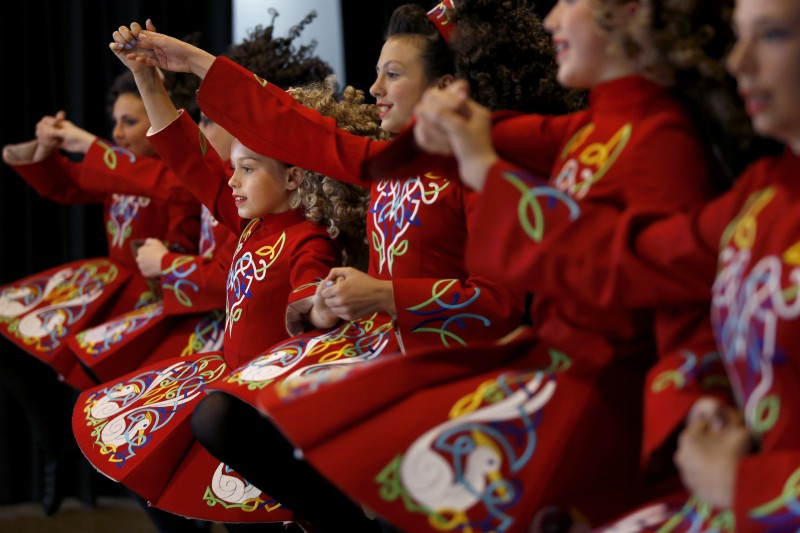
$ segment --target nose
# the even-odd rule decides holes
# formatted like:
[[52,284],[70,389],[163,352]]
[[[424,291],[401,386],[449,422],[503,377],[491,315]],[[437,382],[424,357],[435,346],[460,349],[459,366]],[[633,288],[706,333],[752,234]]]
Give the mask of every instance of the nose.
[[228,185],[233,189],[237,188],[239,184],[238,175],[238,170],[234,170],[233,174],[232,175],[228,181]]
[[385,93],[383,86],[382,76],[378,75],[375,81],[370,88],[369,91],[372,96],[377,99],[380,96],[384,95]]
[[116,143],[117,142],[124,138],[124,130],[121,121],[115,121],[115,123],[112,132],[112,136]]
[[751,46],[748,40],[739,36],[726,61],[726,66],[731,75],[735,77],[743,73],[752,68],[752,63]]
[[550,33],[554,33],[557,28],[558,16],[558,12],[560,8],[560,1],[557,1],[553,6],[546,16],[543,21],[543,26],[546,31]]

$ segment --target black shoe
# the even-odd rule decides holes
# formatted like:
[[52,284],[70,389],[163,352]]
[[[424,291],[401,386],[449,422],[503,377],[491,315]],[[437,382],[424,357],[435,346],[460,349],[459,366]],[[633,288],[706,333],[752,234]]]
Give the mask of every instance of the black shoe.
[[42,497],[41,501],[44,512],[46,516],[52,516],[58,511],[65,497],[63,483],[63,475],[60,461],[56,459],[49,459],[45,461],[43,469],[44,476],[43,481]]

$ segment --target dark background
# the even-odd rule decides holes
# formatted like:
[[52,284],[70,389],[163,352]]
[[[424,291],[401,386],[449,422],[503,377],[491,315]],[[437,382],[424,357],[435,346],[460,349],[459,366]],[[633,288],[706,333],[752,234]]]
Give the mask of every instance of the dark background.
[[[231,38],[231,7],[225,0],[29,0],[3,2],[0,11],[4,29],[0,34],[0,146],[33,139],[35,125],[42,116],[64,108],[71,121],[100,136],[110,137],[110,122],[106,114],[105,95],[109,84],[124,69],[107,48],[111,33],[120,25],[152,18],[160,30],[177,37],[200,31],[200,47],[217,54],[224,51]],[[66,422],[76,393],[56,381],[53,372],[0,337],[0,505],[25,501],[36,501],[41,497],[43,453],[36,443],[34,419],[55,429],[61,420],[63,439],[67,444],[72,439]],[[8,167],[0,163],[0,285],[75,259],[106,255],[101,206],[61,206],[42,199]],[[379,0],[370,3],[341,0],[344,20],[346,76],[349,83],[366,91],[372,83],[386,21],[394,8],[405,1]],[[121,493],[121,489],[102,478],[73,450],[59,476],[66,480],[65,491],[89,503],[99,494]],[[535,7],[544,14],[553,1],[541,1]],[[436,2],[414,2],[431,8]],[[265,22],[269,20],[266,13],[269,2],[265,1]]]

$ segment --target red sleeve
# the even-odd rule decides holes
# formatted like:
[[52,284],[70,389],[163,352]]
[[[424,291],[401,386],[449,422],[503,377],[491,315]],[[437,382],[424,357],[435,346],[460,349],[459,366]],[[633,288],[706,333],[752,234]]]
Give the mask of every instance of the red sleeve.
[[664,214],[662,207],[655,213],[650,205],[625,207],[576,201],[542,181],[501,161],[492,168],[478,208],[479,224],[470,239],[467,258],[472,271],[491,277],[509,279],[515,283],[522,283],[531,291],[580,298],[600,306],[655,307],[708,301],[716,267],[716,248],[726,224],[735,214],[741,200],[735,190],[687,213]]
[[81,166],[81,172],[78,178],[79,186],[86,190],[150,197],[159,200],[182,201],[193,201],[192,197],[162,160],[155,157],[139,156],[103,140],[97,139],[86,154]]
[[290,258],[290,281],[292,289],[287,302],[286,321],[287,330],[292,336],[314,328],[306,317],[313,304],[312,299],[321,280],[327,276],[331,269],[339,265],[340,254],[335,244],[324,231],[316,228],[300,241],[298,245],[293,248]]
[[200,205],[196,202],[160,201],[161,208],[166,211],[167,228],[165,234],[166,245],[170,250],[182,253],[197,253],[200,233]]
[[148,138],[161,156],[164,162],[192,194],[209,209],[215,219],[227,227],[236,235],[240,235],[247,222],[240,217],[227,182],[228,171],[225,164],[204,136],[199,128],[186,113],[182,113],[176,120],[166,127]]
[[[465,279],[392,278],[395,305],[397,312],[396,325],[405,353],[415,349],[435,346],[452,347],[462,346],[474,341],[500,338],[521,323],[525,305],[525,291],[489,278],[470,273]],[[477,221],[474,215],[477,193],[461,189],[468,232],[472,232]]]
[[737,531],[796,531],[800,521],[800,510],[797,505],[797,488],[800,483],[800,451],[792,449],[750,455],[739,462],[735,484],[734,511]]
[[78,178],[81,172],[80,163],[75,163],[71,161],[58,151],[54,151],[42,161],[35,163],[11,165],[14,170],[42,197],[61,204],[101,204],[105,201],[107,194],[94,191],[83,190],[78,183]]
[[162,270],[161,277],[164,311],[169,315],[192,313],[225,308],[227,275],[237,243],[235,236],[226,230],[227,235],[223,236],[223,241],[216,243],[212,256],[187,255],[168,253],[162,259],[161,266]]
[[337,127],[335,120],[303,106],[284,91],[227,59],[221,57],[216,59],[206,76],[198,93],[198,101],[203,112],[224,128],[251,150],[286,163],[303,167],[341,181],[368,187],[369,178],[362,174],[362,161],[383,143],[345,132]]
[[512,164],[526,169],[533,174],[541,176],[549,176],[555,166],[565,138],[574,124],[583,120],[584,112],[560,116],[546,116],[529,114],[521,115],[513,115],[506,113],[495,113],[493,117],[492,134],[493,143],[500,157]]
[[697,400],[706,396],[713,396],[730,405],[735,405],[725,367],[718,352],[710,321],[709,304],[700,304],[692,307],[657,311],[654,331],[658,342],[659,361],[648,371],[644,393],[643,438],[642,447],[642,464],[646,466],[662,446],[664,453],[657,454],[659,458],[668,460],[670,465],[674,450],[664,445],[671,444],[671,437],[682,428],[687,415]]

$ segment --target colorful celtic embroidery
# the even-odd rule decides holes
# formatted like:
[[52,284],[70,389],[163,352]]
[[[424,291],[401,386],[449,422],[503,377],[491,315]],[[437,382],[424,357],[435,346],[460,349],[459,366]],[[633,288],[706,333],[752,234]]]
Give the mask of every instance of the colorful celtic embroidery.
[[268,353],[256,358],[230,376],[226,382],[245,386],[250,390],[263,389],[279,378],[283,378],[276,390],[281,398],[293,397],[299,394],[316,390],[324,384],[343,378],[349,365],[374,359],[380,355],[388,343],[392,328],[391,322],[377,321],[378,314],[363,319],[347,323],[323,335],[293,339],[276,347]]
[[395,258],[404,255],[408,249],[408,241],[403,237],[411,226],[421,226],[420,210],[423,205],[433,205],[441,194],[450,184],[448,180],[439,178],[431,174],[426,175],[404,180],[380,180],[376,187],[377,195],[370,207],[374,227],[371,237],[373,249],[377,252],[378,264],[376,265],[379,272],[387,271],[392,274]]
[[471,295],[466,295],[459,290],[461,286],[459,280],[452,279],[448,280],[440,280],[433,284],[431,298],[406,310],[413,314],[427,317],[426,319],[413,327],[411,332],[418,333],[433,333],[438,335],[442,345],[450,347],[452,341],[460,345],[466,345],[466,341],[450,328],[455,327],[461,330],[467,330],[471,325],[467,321],[476,321],[486,327],[491,326],[491,321],[485,317],[474,313],[460,312],[468,308],[478,300],[481,293],[480,288],[476,287]]
[[146,197],[116,194],[112,194],[112,201],[109,211],[109,218],[107,222],[107,231],[111,238],[111,247],[121,248],[132,232],[132,223],[138,216],[139,210],[150,205],[150,199]]
[[[722,355],[726,364],[733,389],[743,408],[746,424],[756,439],[774,427],[780,417],[781,405],[780,398],[773,390],[776,368],[785,364],[787,357],[785,349],[777,343],[778,325],[783,321],[792,320],[800,316],[797,269],[792,265],[785,265],[781,256],[769,255],[760,258],[751,269],[752,249],[758,230],[758,216],[775,196],[774,188],[770,187],[751,195],[739,215],[729,225],[722,237],[717,277],[712,288],[712,319],[718,346],[723,348]],[[784,275],[785,268],[791,268],[791,275]],[[789,287],[784,286],[784,278],[789,280]]]
[[[544,370],[518,374],[504,374],[483,383],[474,391],[457,401],[451,410],[449,419],[425,433],[381,471],[376,478],[381,498],[387,501],[400,501],[408,511],[427,515],[432,528],[444,531],[508,531],[514,524],[510,511],[519,501],[522,491],[519,479],[514,476],[533,458],[537,443],[536,433],[543,416],[542,410],[554,395],[557,387],[555,374]],[[570,366],[569,358],[559,353],[554,355],[551,368],[565,370]]]
[[244,301],[253,297],[252,284],[263,280],[266,276],[268,270],[280,255],[286,242],[286,232],[282,233],[275,243],[263,246],[254,253],[248,251],[239,256],[239,252],[250,233],[251,224],[243,233],[239,243],[233,264],[229,272],[227,283],[226,322],[226,328],[230,336],[234,324],[240,320]]
[[209,355],[194,361],[182,361],[160,370],[144,372],[125,381],[117,383],[88,395],[83,409],[87,426],[92,428],[91,435],[94,439],[94,444],[110,463],[122,468],[140,452],[161,429],[165,428],[178,412],[201,395],[209,383],[219,379],[227,369],[221,356]]
[[106,260],[95,260],[86,262],[75,268],[70,267],[60,270],[49,276],[38,277],[4,288],[0,296],[0,323],[10,336],[21,339],[24,344],[39,353],[49,353],[62,345],[62,339],[73,332],[71,327],[84,317],[90,305],[102,295],[107,285],[117,279],[119,272],[114,264]]
[[81,332],[75,337],[78,344],[85,353],[96,358],[108,352],[125,340],[144,328],[155,319],[163,315],[163,306],[159,304],[153,304],[125,314],[113,320]]
[[569,214],[569,220],[575,220],[580,214],[580,209],[577,203],[568,195],[552,187],[545,185],[531,186],[519,176],[509,173],[505,173],[503,178],[520,191],[521,197],[517,205],[519,221],[526,235],[537,244],[543,239],[545,230],[544,219],[545,208],[539,200],[544,200],[550,208],[558,201],[567,207]]
[[226,509],[239,509],[245,512],[251,512],[262,510],[269,512],[281,507],[280,503],[269,497],[244,479],[224,463],[220,463],[213,475],[210,485],[206,487],[203,498],[209,507],[219,505]]
[[796,469],[789,477],[785,483],[781,494],[771,501],[752,510],[748,514],[750,519],[760,524],[766,530],[782,531],[787,530],[796,530],[800,515],[800,469]]

